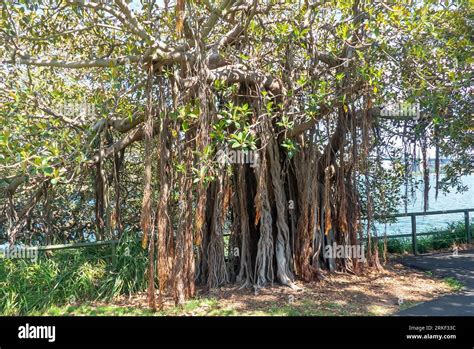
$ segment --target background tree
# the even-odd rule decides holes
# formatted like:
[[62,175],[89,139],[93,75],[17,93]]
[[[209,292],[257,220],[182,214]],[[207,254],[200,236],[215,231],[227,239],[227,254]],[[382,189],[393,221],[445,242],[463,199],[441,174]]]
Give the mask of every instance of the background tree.
[[[66,1],[3,2],[1,28],[2,47],[1,138],[2,234],[7,241],[33,243],[117,238],[124,229],[135,230],[149,251],[150,305],[154,306],[154,278],[157,282],[161,304],[163,294],[172,293],[178,304],[195,294],[195,282],[213,288],[233,281],[258,288],[276,281],[292,287],[295,277],[307,281],[319,278],[323,269],[357,272],[364,266],[358,259],[328,258],[322,252],[326,244],[359,245],[362,234],[361,215],[367,216],[368,266],[380,267],[371,234],[374,213],[393,211],[401,198],[397,178],[409,180],[413,146],[421,147],[423,154],[434,144],[438,153],[454,157],[442,183],[450,184],[472,169],[472,121],[468,110],[472,62],[467,3],[443,6],[434,1],[382,3],[358,1],[180,1],[163,5],[154,1]],[[382,104],[401,100],[421,104],[421,120],[387,118],[380,113]],[[258,164],[222,164],[216,154],[226,149],[258,154]],[[381,165],[384,158],[395,164],[390,169]],[[425,192],[429,189],[425,168]]]

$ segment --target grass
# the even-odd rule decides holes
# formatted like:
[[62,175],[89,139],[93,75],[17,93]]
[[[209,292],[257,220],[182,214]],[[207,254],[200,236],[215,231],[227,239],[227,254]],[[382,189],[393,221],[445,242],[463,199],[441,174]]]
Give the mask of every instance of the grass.
[[207,316],[228,316],[237,315],[235,309],[221,308],[217,300],[213,298],[203,298],[201,299],[194,299],[187,302],[181,307],[171,307],[160,311],[154,312],[147,308],[129,306],[88,304],[74,305],[52,306],[45,311],[32,313],[32,315],[63,316],[175,316],[184,315]]
[[121,307],[113,305],[102,306],[82,305],[76,306],[70,305],[65,306],[52,306],[47,310],[43,312],[36,312],[31,315],[62,316],[131,316],[149,316],[153,315],[152,311],[148,309],[143,309],[131,307]]
[[100,255],[100,250],[78,252],[69,250],[55,253],[54,258],[42,256],[36,263],[24,260],[4,259],[0,264],[0,313],[4,315],[21,315],[43,310],[53,304],[62,304],[79,299],[85,300],[94,298],[99,283],[107,274],[107,263]]
[[461,291],[464,287],[464,284],[458,280],[452,277],[449,277],[442,280],[455,292]]
[[310,298],[304,298],[293,304],[287,304],[280,302],[270,302],[266,305],[257,307],[254,309],[241,309],[228,305],[221,304],[217,299],[211,298],[201,298],[188,301],[181,307],[170,307],[154,312],[146,308],[141,308],[129,306],[87,304],[75,305],[53,306],[43,312],[36,312],[31,315],[62,316],[218,316],[222,317],[231,316],[265,316],[288,317],[333,316],[378,316],[391,315],[394,311],[403,310],[419,304],[419,302],[406,301],[397,308],[393,308],[387,307],[382,304],[374,304],[370,305],[365,308],[358,307],[352,304],[341,304],[333,301],[321,302],[316,302]]
[[419,302],[413,302],[407,301],[409,302],[405,302],[401,304],[400,305],[400,311],[413,307],[421,303]]
[[77,305],[52,306],[45,311],[32,313],[32,315],[61,316],[181,316],[185,315],[190,316],[320,316],[343,315],[352,315],[349,311],[343,311],[342,307],[333,303],[328,303],[323,308],[310,300],[303,300],[301,303],[293,305],[283,305],[274,303],[265,308],[254,310],[240,310],[228,307],[224,307],[219,304],[218,300],[211,298],[210,299],[202,298],[188,301],[183,307],[172,307],[153,313],[150,309],[126,306],[108,305],[93,305],[89,304]]
[[128,295],[145,290],[147,286],[146,270],[147,266],[147,261],[146,251],[142,249],[131,233],[125,233],[117,247],[117,259],[114,265],[110,262],[110,247],[99,247],[68,250],[61,250],[48,254],[40,254],[36,262],[23,259],[3,259],[0,263],[0,315],[23,315],[44,312],[53,306],[63,306],[71,303],[101,300],[109,300],[119,295],[124,294]]
[[[278,316],[328,316],[335,315],[336,312],[332,312],[327,309],[323,309],[320,305],[316,305],[315,303],[310,300],[304,300],[299,304],[278,305],[276,304],[269,308],[265,315]],[[327,304],[327,308],[330,308],[337,305],[331,302]]]
[[[114,264],[110,263],[110,247],[100,247],[57,251],[49,255],[41,254],[37,262],[18,259],[5,259],[0,262],[0,315],[104,315],[119,316],[128,315],[141,316],[158,315],[232,316],[236,315],[271,316],[385,315],[387,310],[377,304],[365,309],[350,304],[333,302],[326,300],[317,302],[309,298],[303,298],[291,303],[285,301],[249,309],[240,309],[232,305],[223,306],[216,298],[201,298],[188,301],[183,307],[173,307],[154,313],[149,310],[134,306],[111,305],[110,301],[121,295],[133,295],[145,291],[147,287],[147,279],[146,275],[147,261],[146,251],[142,249],[134,234],[125,232],[116,250],[117,259]],[[464,226],[459,224],[442,231],[438,231],[435,235],[420,239],[419,245],[423,248],[450,247],[453,242],[462,242],[465,237]],[[405,244],[398,239],[390,239],[388,247],[389,252],[409,251],[411,247],[410,241]],[[463,285],[455,279],[449,278],[443,281],[454,291],[462,289]]]
[[[449,225],[447,229],[438,229],[434,231],[432,235],[417,236],[417,247],[418,253],[426,253],[432,251],[450,248],[457,244],[466,243],[466,230],[463,222]],[[412,244],[411,237],[405,238],[397,238],[387,239],[387,252],[389,253],[404,254],[412,252]],[[380,241],[379,246],[382,252],[384,242]],[[474,231],[474,224],[470,224],[471,231]]]

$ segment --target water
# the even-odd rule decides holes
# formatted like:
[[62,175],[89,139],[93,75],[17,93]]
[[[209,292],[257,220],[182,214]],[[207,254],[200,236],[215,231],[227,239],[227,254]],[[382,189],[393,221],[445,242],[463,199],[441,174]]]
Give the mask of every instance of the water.
[[[430,182],[431,188],[429,192],[429,207],[428,211],[447,210],[470,208],[474,208],[474,175],[466,176],[462,178],[462,184],[468,186],[469,190],[462,193],[457,193],[453,188],[450,193],[444,194],[440,192],[436,201],[435,198],[435,191],[434,187],[435,179],[435,175],[430,175]],[[464,222],[464,213],[449,214],[424,216],[416,216],[417,232],[424,232],[431,231],[435,229],[444,229],[451,223]],[[394,234],[407,234],[411,233],[411,217],[400,217],[396,223],[392,224],[377,224],[376,227],[379,234],[384,232],[386,227],[387,235]],[[415,199],[407,205],[407,212],[423,212],[423,194],[422,187],[416,190]],[[474,212],[470,212],[470,222],[474,223]],[[403,206],[399,208],[399,213],[404,213],[404,208]]]

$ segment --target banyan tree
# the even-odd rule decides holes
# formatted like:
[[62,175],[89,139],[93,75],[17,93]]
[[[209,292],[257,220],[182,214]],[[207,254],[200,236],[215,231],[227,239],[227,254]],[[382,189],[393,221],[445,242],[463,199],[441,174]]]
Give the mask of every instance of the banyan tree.
[[[178,304],[195,295],[197,286],[212,289],[231,283],[258,288],[277,283],[293,287],[296,280],[317,281],[326,270],[356,273],[367,267],[380,268],[376,236],[372,232],[374,213],[390,209],[379,196],[383,179],[375,180],[373,174],[391,171],[384,179],[406,179],[413,162],[413,147],[446,146],[442,123],[433,123],[433,116],[457,118],[463,111],[463,87],[446,84],[450,74],[466,75],[466,43],[451,40],[449,30],[460,31],[466,25],[459,15],[462,8],[437,7],[429,2],[396,1],[390,4],[367,1],[229,1],[84,1],[64,0],[2,3],[2,142],[5,147],[2,157],[2,233],[9,242],[37,243],[117,239],[126,230],[134,230],[148,254],[149,300],[151,306],[171,294]],[[403,101],[421,104],[419,117],[383,114],[383,104]],[[324,248],[334,246],[365,246],[365,259],[326,256]],[[404,141],[398,144],[386,135],[391,131]],[[388,169],[381,165],[383,158],[396,164]],[[27,149],[20,153],[11,150],[20,147]]]

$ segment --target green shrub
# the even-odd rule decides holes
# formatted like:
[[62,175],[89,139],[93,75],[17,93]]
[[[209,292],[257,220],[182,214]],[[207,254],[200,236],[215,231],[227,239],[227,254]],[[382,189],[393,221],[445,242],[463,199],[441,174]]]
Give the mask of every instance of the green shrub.
[[147,252],[141,248],[139,241],[135,239],[136,235],[131,233],[124,233],[116,249],[116,264],[112,263],[111,246],[102,246],[56,251],[50,254],[40,253],[36,262],[23,259],[0,259],[0,314],[7,315],[22,315],[41,312],[54,305],[59,306],[67,304],[91,300],[108,299],[123,294],[128,294],[145,290],[147,285],[146,273],[147,265]]
[[23,259],[3,259],[0,263],[0,313],[7,315],[21,315],[47,308],[52,304],[62,304],[80,299],[88,299],[94,295],[94,290],[106,272],[106,263],[104,259],[81,250],[55,251],[52,256],[47,256],[41,253],[36,262]]
[[[449,248],[456,244],[466,243],[466,232],[464,222],[460,223],[451,224],[445,229],[438,229],[434,231],[432,235],[427,235],[417,236],[417,249],[418,253],[426,253],[432,251]],[[399,254],[410,253],[412,252],[412,242],[411,237],[405,237],[403,238],[397,238],[387,239],[387,252]],[[384,243],[383,238],[380,238],[379,242],[379,246],[381,253],[384,247]],[[471,225],[470,230],[474,231],[474,225]]]
[[148,282],[147,277],[148,258],[147,254],[147,250],[142,248],[140,242],[135,234],[129,233],[124,233],[119,243],[116,248],[116,259],[114,268],[102,281],[99,291],[99,298],[109,299],[117,296],[121,294],[132,294],[137,292],[146,290]]

